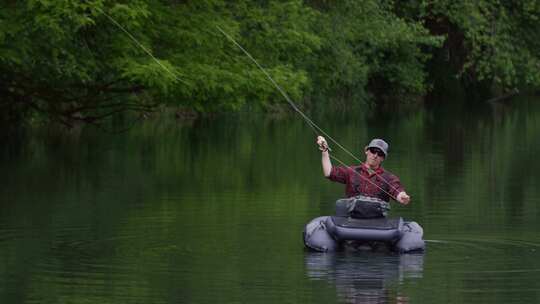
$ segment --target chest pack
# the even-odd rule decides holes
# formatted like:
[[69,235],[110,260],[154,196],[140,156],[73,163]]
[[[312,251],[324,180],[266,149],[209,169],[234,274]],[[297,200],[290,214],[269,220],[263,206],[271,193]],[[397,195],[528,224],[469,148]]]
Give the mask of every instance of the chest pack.
[[381,218],[386,217],[391,205],[387,202],[375,197],[371,197],[359,195],[354,197],[348,198],[340,199],[336,201],[336,215],[339,216],[350,217],[360,219]]

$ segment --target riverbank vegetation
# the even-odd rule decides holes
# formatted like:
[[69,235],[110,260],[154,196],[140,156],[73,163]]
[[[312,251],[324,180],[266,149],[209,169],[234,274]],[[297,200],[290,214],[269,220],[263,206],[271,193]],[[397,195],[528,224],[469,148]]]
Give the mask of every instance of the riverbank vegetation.
[[257,67],[216,28],[222,28],[250,52],[294,100],[305,107],[331,103],[347,106],[366,103],[395,105],[421,99],[431,92],[453,90],[449,82],[484,100],[522,90],[538,90],[540,86],[540,4],[531,0],[518,2],[447,0],[423,1],[355,1],[297,0],[275,1],[220,0],[174,1],[143,0],[123,1],[88,0],[38,0],[12,1],[4,0],[0,12],[0,120],[9,126],[38,121],[54,121],[69,127],[79,124],[98,124],[121,113],[144,114],[163,106],[179,109],[177,114],[248,110],[271,110],[284,104],[284,100]]

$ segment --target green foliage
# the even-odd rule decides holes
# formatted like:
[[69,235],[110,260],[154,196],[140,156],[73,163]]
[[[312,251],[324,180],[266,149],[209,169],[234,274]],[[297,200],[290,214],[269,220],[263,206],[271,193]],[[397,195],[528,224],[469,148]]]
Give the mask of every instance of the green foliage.
[[340,1],[325,5],[324,21],[320,22],[318,30],[323,38],[324,45],[314,66],[316,83],[323,83],[322,95],[339,95],[343,98],[348,99],[352,97],[363,98],[373,93],[379,96],[395,95],[405,93],[424,94],[427,88],[425,79],[426,75],[423,64],[430,57],[421,49],[427,47],[438,47],[441,43],[441,37],[431,36],[423,26],[417,22],[400,19],[392,12],[392,6],[378,1]]
[[454,31],[463,35],[462,57],[458,69],[460,77],[467,83],[487,82],[492,85],[494,89],[506,90],[530,87],[538,89],[540,85],[540,60],[539,56],[540,44],[540,24],[538,20],[540,13],[540,4],[533,0],[514,2],[495,0],[471,1],[457,1],[439,0],[430,2],[429,6],[422,2],[410,14],[417,15],[426,20],[433,20],[432,28],[444,26],[449,29],[448,33]]
[[217,30],[217,26],[223,29],[236,40],[262,64],[270,75],[293,97],[300,99],[309,85],[308,77],[301,67],[304,59],[317,45],[317,37],[308,31],[307,25],[311,17],[308,10],[303,8],[300,1],[286,1],[265,6],[253,4],[249,1],[235,1],[232,5],[221,1],[203,1],[199,2],[189,2],[165,13],[167,20],[177,25],[160,31],[160,38],[166,41],[172,59],[177,65],[182,67],[190,86],[176,86],[169,102],[196,109],[198,111],[238,110],[246,105],[252,108],[265,108],[277,102],[284,103],[283,99],[264,75],[242,52]]
[[[157,89],[163,90],[170,78],[165,73],[137,73],[137,69],[132,70],[135,66],[146,71],[151,71],[154,64],[145,54],[126,46],[131,43],[126,35],[116,29],[112,31],[102,30],[111,24],[100,11],[106,9],[103,1],[89,1],[83,2],[74,0],[48,1],[23,1],[7,5],[7,9],[2,10],[0,20],[8,26],[0,28],[1,37],[5,37],[0,48],[0,67],[2,83],[0,90],[4,96],[2,105],[8,107],[19,107],[29,109],[31,117],[43,117],[54,120],[72,127],[77,121],[91,123],[113,114],[128,110],[143,110],[148,108],[143,101],[126,97],[122,100],[115,99],[119,96],[129,96],[146,88],[153,89],[152,84],[159,84]],[[109,14],[120,21],[126,21],[126,28],[136,31],[145,27],[149,13],[143,1],[131,1],[130,5],[113,5]]]
[[70,126],[77,122],[96,123],[109,116],[128,111],[151,111],[160,103],[204,112],[253,109],[271,110],[287,103],[265,75],[232,43],[216,29],[222,28],[252,54],[292,99],[299,104],[310,99],[319,102],[338,100],[357,103],[369,100],[397,103],[409,96],[422,96],[431,88],[426,65],[433,55],[439,56],[442,50],[451,50],[452,64],[448,65],[464,83],[486,83],[499,90],[540,87],[539,30],[540,5],[533,0],[511,3],[496,0],[471,2],[446,0],[405,2],[389,0],[381,1],[329,1],[313,0],[259,1],[191,0],[175,2],[156,0],[117,1],[113,0],[40,0],[4,1],[0,13],[0,94],[1,120],[8,116],[54,120]]

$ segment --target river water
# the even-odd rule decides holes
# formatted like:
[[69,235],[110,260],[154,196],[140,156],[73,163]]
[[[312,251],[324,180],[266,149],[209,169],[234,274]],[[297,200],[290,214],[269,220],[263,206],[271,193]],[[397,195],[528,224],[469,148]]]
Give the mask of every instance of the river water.
[[[384,167],[400,176],[413,200],[409,206],[392,205],[391,216],[400,216],[422,224],[427,245],[426,253],[401,255],[369,252],[316,253],[305,251],[301,236],[304,225],[314,217],[332,214],[335,200],[343,195],[343,187],[323,178],[314,132],[296,116],[277,119],[243,114],[186,124],[149,120],[125,133],[111,134],[88,130],[75,137],[36,131],[0,146],[0,303],[527,303],[540,301],[540,166],[537,160],[540,150],[540,110],[537,99],[523,97],[506,104],[486,105],[473,110],[458,105],[384,115],[329,111],[313,116],[323,129],[362,159],[363,146],[373,137],[384,137],[392,145]],[[356,162],[334,145],[334,155],[349,164]]]

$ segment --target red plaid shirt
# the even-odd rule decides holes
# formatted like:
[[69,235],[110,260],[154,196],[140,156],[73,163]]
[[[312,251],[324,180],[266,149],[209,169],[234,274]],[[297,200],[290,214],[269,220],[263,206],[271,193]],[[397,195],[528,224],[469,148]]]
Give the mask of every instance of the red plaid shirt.
[[357,166],[340,167],[332,167],[330,175],[328,178],[333,181],[345,184],[345,193],[347,197],[351,197],[360,195],[376,197],[387,202],[391,198],[395,199],[400,192],[405,191],[398,177],[380,167],[376,170],[368,169],[366,165],[362,164]]

